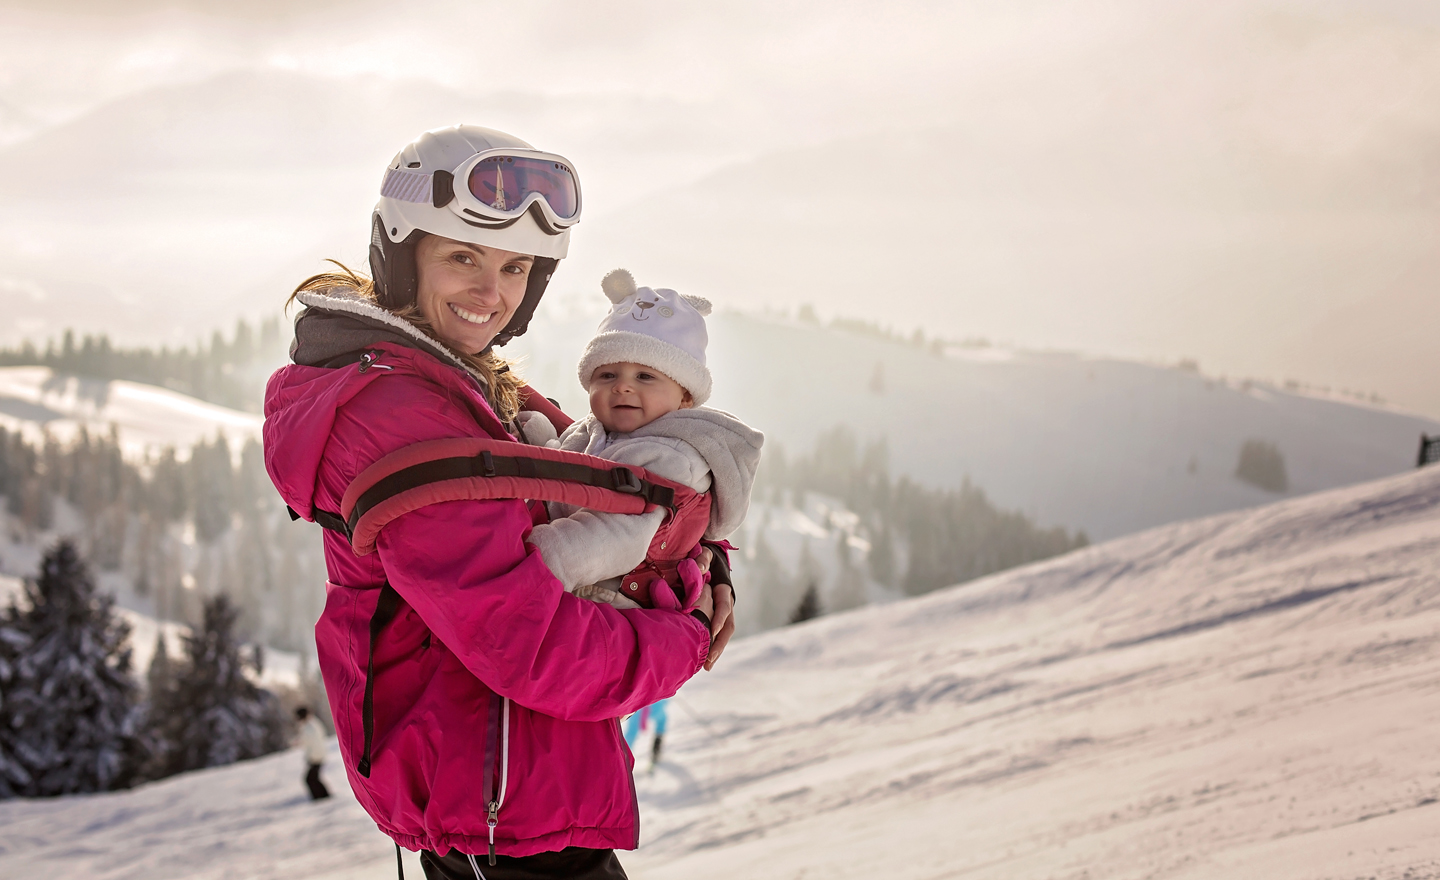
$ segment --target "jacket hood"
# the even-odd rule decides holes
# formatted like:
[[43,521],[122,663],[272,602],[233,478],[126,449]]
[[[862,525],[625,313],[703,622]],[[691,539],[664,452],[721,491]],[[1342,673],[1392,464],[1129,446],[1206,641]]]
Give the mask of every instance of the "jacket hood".
[[[297,297],[307,308],[297,317],[291,355],[295,363],[276,371],[267,384],[263,431],[266,469],[285,503],[306,519],[311,519],[320,462],[334,428],[337,411],[378,377],[403,373],[418,374],[444,385],[470,385],[473,391],[485,388],[483,380],[452,353],[403,320],[343,287],[321,292],[306,292]],[[349,360],[329,366],[343,355],[369,350],[380,356],[375,369],[361,369]]]
[[341,287],[301,293],[297,298],[307,308],[296,317],[295,338],[290,351],[292,362],[307,366],[323,366],[335,358],[386,342],[417,349],[464,370],[484,386],[484,380],[449,349],[425,334],[413,325],[358,294],[353,288]]

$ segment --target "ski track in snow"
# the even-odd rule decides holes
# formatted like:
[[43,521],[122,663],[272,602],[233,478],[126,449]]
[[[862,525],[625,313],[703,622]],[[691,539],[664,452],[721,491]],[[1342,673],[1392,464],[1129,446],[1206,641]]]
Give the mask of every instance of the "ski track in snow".
[[[1440,467],[1357,486],[1155,529],[916,599],[833,616],[736,642],[716,670],[690,683],[673,706],[664,762],[639,782],[643,819],[642,847],[622,859],[636,880],[731,878],[1238,878],[1337,880],[1440,877],[1440,750],[1432,742],[1440,709]],[[347,792],[334,756],[326,768],[336,799],[315,805],[301,799],[300,758],[294,751],[112,794],[0,804],[0,877],[199,878],[394,877],[394,853]],[[411,857],[406,876],[421,876]]]

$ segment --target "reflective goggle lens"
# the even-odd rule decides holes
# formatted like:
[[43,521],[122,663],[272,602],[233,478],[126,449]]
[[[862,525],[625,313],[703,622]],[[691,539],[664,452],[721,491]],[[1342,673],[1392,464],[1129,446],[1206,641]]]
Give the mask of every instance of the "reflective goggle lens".
[[578,210],[578,194],[575,179],[570,169],[558,161],[517,156],[491,156],[479,161],[470,172],[467,184],[470,192],[477,200],[498,212],[511,212],[523,205],[532,194],[538,194],[550,207],[557,217],[566,220],[574,218]]

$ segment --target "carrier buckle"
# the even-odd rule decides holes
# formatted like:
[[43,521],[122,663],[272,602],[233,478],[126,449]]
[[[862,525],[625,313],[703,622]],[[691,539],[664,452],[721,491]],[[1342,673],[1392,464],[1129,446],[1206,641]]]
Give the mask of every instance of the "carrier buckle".
[[624,494],[637,495],[643,493],[643,484],[633,471],[625,467],[618,467],[611,471],[615,490]]

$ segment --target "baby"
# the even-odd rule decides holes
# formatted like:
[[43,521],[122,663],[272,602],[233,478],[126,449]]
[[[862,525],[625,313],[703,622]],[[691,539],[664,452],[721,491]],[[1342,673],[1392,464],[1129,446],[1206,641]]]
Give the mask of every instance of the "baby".
[[[707,300],[666,289],[637,288],[629,271],[615,270],[606,276],[601,286],[613,306],[587,347],[578,367],[579,380],[590,396],[591,414],[572,424],[558,438],[545,418],[530,418],[523,427],[529,441],[640,467],[708,496],[708,508],[676,511],[675,520],[704,517],[704,539],[719,542],[735,532],[746,515],[764,436],[729,413],[702,406],[711,394],[712,378],[705,365]],[[568,592],[622,608],[641,607],[632,597],[648,597],[649,582],[665,565],[693,554],[698,544],[686,547],[650,547],[667,514],[664,508],[636,515],[595,512],[560,503],[549,504],[552,522],[533,528],[529,540]],[[620,579],[644,563],[652,576]]]

